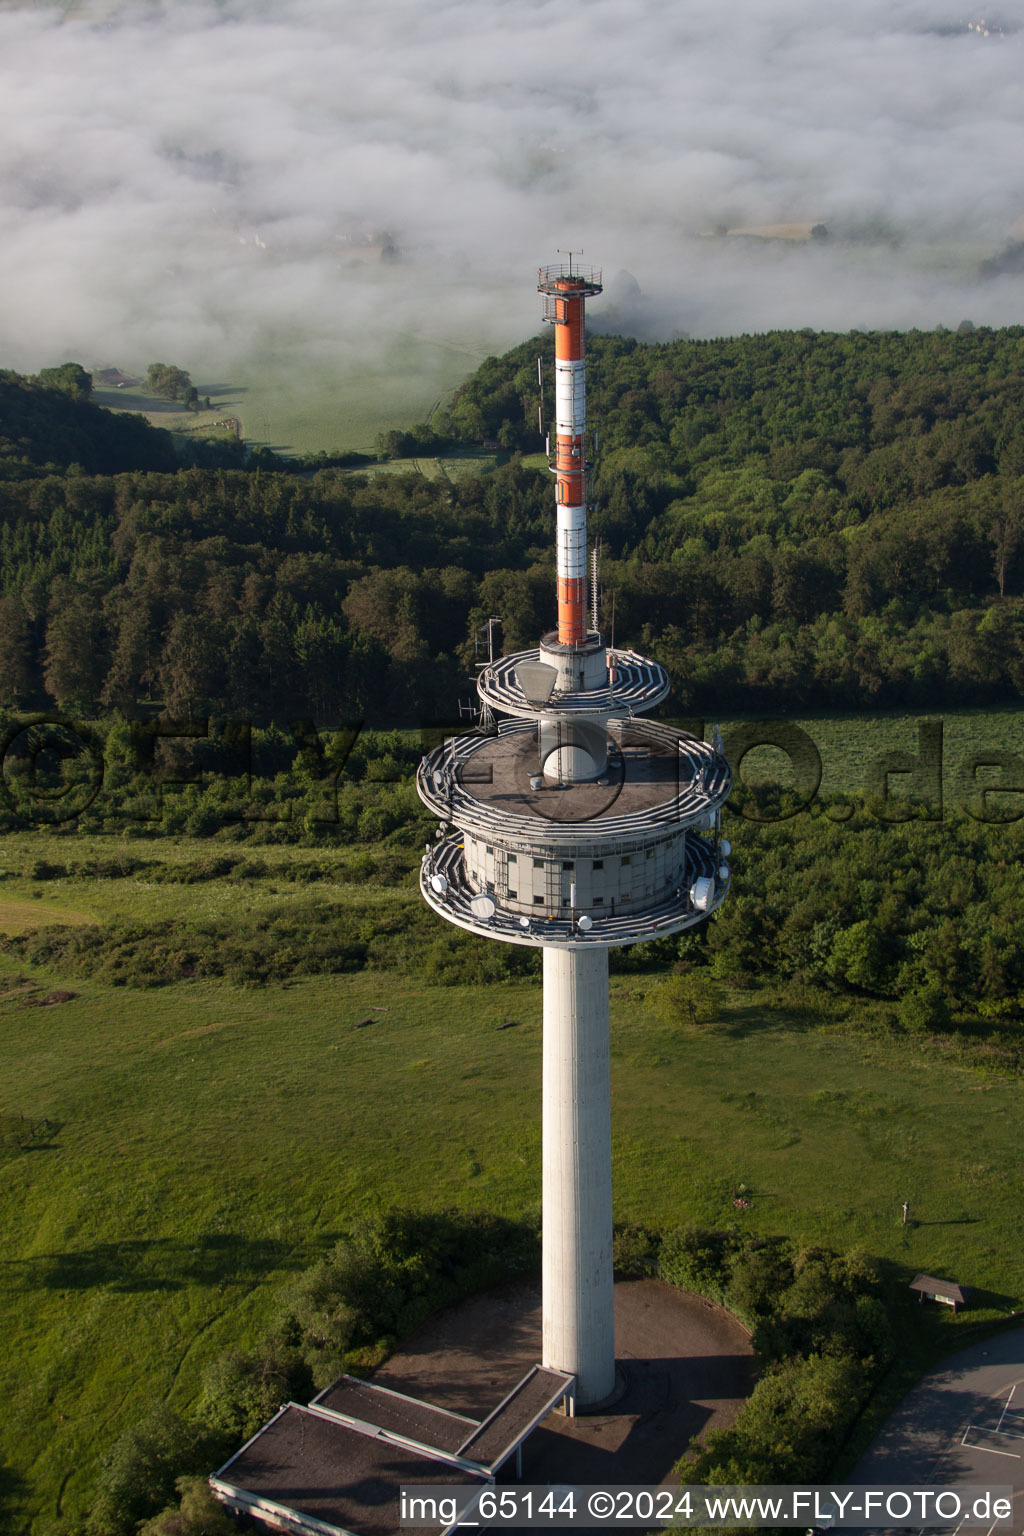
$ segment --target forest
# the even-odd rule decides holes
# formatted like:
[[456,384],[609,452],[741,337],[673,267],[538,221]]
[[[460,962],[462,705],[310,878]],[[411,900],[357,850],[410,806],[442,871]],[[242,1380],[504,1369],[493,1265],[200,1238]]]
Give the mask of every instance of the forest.
[[[601,543],[601,626],[619,642],[656,654],[673,675],[675,712],[978,703],[1019,698],[1024,675],[1024,328],[899,333],[780,334],[653,345],[595,335],[589,342],[589,403],[594,430],[592,531]],[[551,476],[523,460],[536,451],[536,339],[482,365],[435,423],[403,433],[402,451],[436,453],[447,443],[497,439],[505,459],[493,473],[450,482],[413,473],[363,474],[257,453],[244,465],[229,444],[223,462],[176,464],[170,435],[17,375],[0,375],[0,706],[84,711],[144,709],[181,717],[229,711],[268,721],[298,711],[325,721],[358,717],[389,725],[450,713],[472,667],[475,637],[486,616],[501,617],[505,650],[529,647],[554,619]]]
[[[450,482],[412,473],[371,475],[305,466],[168,467],[173,441],[140,419],[99,411],[80,390],[1,376],[0,704],[9,732],[32,709],[90,719],[106,770],[103,797],[78,815],[80,830],[360,845],[380,850],[366,878],[400,880],[429,827],[409,783],[423,732],[318,736],[321,722],[450,723],[470,691],[475,638],[485,615],[500,616],[504,649],[529,647],[552,621],[552,479],[522,461],[537,446],[535,340],[481,366],[438,421],[405,434],[425,451],[494,434],[510,456],[491,473]],[[602,543],[603,624],[670,667],[675,690],[667,711],[974,704],[1019,699],[1024,675],[1024,416],[1019,409],[1024,328],[896,335],[778,335],[648,346],[607,336],[590,339],[591,395],[599,427],[593,526]],[[971,1025],[1016,1063],[1012,1026],[1024,980],[1016,929],[1018,865],[1012,810],[981,826],[970,814],[908,827],[851,805],[763,825],[747,790],[730,814],[739,865],[757,869],[710,930],[654,956],[644,945],[616,963],[696,966],[745,985],[809,986],[877,1000],[883,1022],[926,1033]],[[299,923],[265,944],[245,934],[236,955],[224,933],[157,934],[125,968],[116,929],[5,940],[24,957],[130,984],[222,973],[271,980],[286,952],[293,973],[413,963],[435,981],[491,980],[515,963],[402,919],[402,936],[357,937],[338,926],[307,955]],[[7,768],[0,827],[24,826],[18,795],[31,774],[23,737]],[[154,810],[155,762],[186,780],[205,768],[206,789],[188,788]],[[156,750],[151,732],[195,738]]]

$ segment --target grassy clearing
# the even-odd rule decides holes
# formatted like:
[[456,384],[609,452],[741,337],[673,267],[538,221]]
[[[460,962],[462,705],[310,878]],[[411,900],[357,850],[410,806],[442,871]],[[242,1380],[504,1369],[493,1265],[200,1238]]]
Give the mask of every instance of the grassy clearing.
[[[216,409],[196,416],[134,390],[96,390],[96,402],[115,409],[144,412],[154,425],[177,429],[210,423],[229,415],[240,418],[245,439],[265,444],[282,453],[311,453],[334,450],[372,452],[377,433],[395,428],[404,429],[429,417],[436,405],[447,398],[494,348],[493,339],[472,337],[458,344],[409,333],[396,337],[383,352],[354,350],[350,338],[320,353],[297,336],[276,339],[276,344],[237,361],[229,384],[219,383],[186,358],[181,362],[192,374],[201,398],[210,395]],[[134,371],[145,372],[145,362]]]
[[95,912],[66,906],[45,897],[40,893],[32,893],[37,899],[11,899],[6,896],[0,900],[0,934],[12,935],[45,925],[75,926],[94,923],[98,920]]
[[[0,970],[0,1016],[7,1049],[0,1071],[0,1110],[59,1123],[51,1146],[3,1157],[0,1215],[6,1240],[0,1275],[0,1323],[8,1344],[0,1369],[0,1393],[6,1405],[0,1461],[26,1481],[16,1531],[82,1510],[98,1457],[135,1413],[153,1399],[184,1409],[195,1399],[203,1366],[225,1348],[255,1341],[277,1288],[327,1246],[353,1215],[396,1203],[457,1205],[521,1212],[539,1201],[541,1000],[538,986],[427,988],[413,976],[367,973],[248,991],[217,983],[186,983],[143,994],[76,981],[74,998],[44,1010],[27,1004],[20,970],[6,963]],[[712,1033],[692,1034],[656,1024],[640,1003],[643,981],[619,979],[612,988],[616,1216],[656,1223],[733,1223],[843,1247],[856,1243],[915,1268],[957,1275],[987,1291],[982,1303],[996,1312],[1018,1295],[1020,1085],[907,1056],[906,1052],[734,994],[724,1023]],[[206,886],[136,891],[134,912],[161,911],[163,899],[239,901],[238,887],[215,881]],[[106,909],[111,881],[77,881],[95,910]],[[898,1207],[910,1199],[915,1224],[903,1230]],[[372,910],[382,892],[347,894]],[[32,973],[37,985],[59,988],[62,977]],[[748,1211],[732,1206],[739,1183],[752,1203]]]
[[489,473],[508,458],[508,454],[475,452],[471,449],[452,449],[444,454],[428,458],[397,458],[380,462],[369,467],[360,466],[347,470],[348,474],[422,474],[425,478],[436,481],[445,480],[452,484],[465,477]]

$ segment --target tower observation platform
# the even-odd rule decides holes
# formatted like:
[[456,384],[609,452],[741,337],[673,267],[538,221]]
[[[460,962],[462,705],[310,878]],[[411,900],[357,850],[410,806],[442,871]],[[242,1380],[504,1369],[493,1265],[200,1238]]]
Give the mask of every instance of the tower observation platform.
[[420,876],[421,895],[439,915],[472,933],[543,950],[544,987],[543,1104],[543,1365],[573,1377],[570,1410],[594,1408],[614,1394],[615,1378],[613,1308],[608,949],[669,935],[704,921],[724,900],[729,888],[729,844],[721,839],[720,811],[731,790],[731,771],[717,746],[642,716],[667,698],[670,680],[660,665],[631,651],[607,647],[597,628],[595,594],[590,593],[593,623],[587,624],[587,473],[585,405],[585,299],[601,292],[600,272],[566,265],[539,269],[538,286],[555,329],[557,629],[542,638],[537,649],[502,657],[481,672],[477,687],[488,728],[447,741],[423,758],[416,778],[419,796],[440,821],[436,840],[424,853]]

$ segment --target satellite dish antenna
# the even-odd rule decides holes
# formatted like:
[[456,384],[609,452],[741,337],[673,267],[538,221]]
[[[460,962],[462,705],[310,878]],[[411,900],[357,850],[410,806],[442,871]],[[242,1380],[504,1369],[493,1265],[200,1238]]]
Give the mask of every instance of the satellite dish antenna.
[[720,848],[720,852],[727,857],[731,854],[731,843],[728,839],[721,841]]
[[593,925],[592,919],[588,915],[584,914],[579,917],[577,926],[584,933],[589,932]]
[[719,867],[718,872],[719,879],[723,881],[728,881],[730,872],[728,864],[723,862]]
[[693,884],[690,891],[691,899],[696,910],[704,912],[708,911],[712,901],[714,892],[714,880],[709,877],[699,877]]
[[481,893],[474,896],[470,902],[470,907],[473,914],[478,920],[491,921],[496,911],[496,904],[493,898],[489,895]]
[[524,930],[529,930],[531,926],[530,919],[524,916],[519,919],[519,926]]
[[445,877],[439,874],[431,875],[430,882],[430,886],[435,893],[443,896],[448,891],[448,883]]

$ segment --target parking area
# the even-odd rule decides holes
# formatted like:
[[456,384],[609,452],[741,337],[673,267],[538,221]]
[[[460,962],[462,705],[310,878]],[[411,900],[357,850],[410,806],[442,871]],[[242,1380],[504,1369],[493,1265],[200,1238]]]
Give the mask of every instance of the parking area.
[[848,1477],[851,1483],[907,1487],[1013,1486],[1013,1526],[961,1522],[956,1531],[1024,1531],[1024,1328],[1018,1328],[960,1351],[923,1379],[886,1422],[870,1448]]

